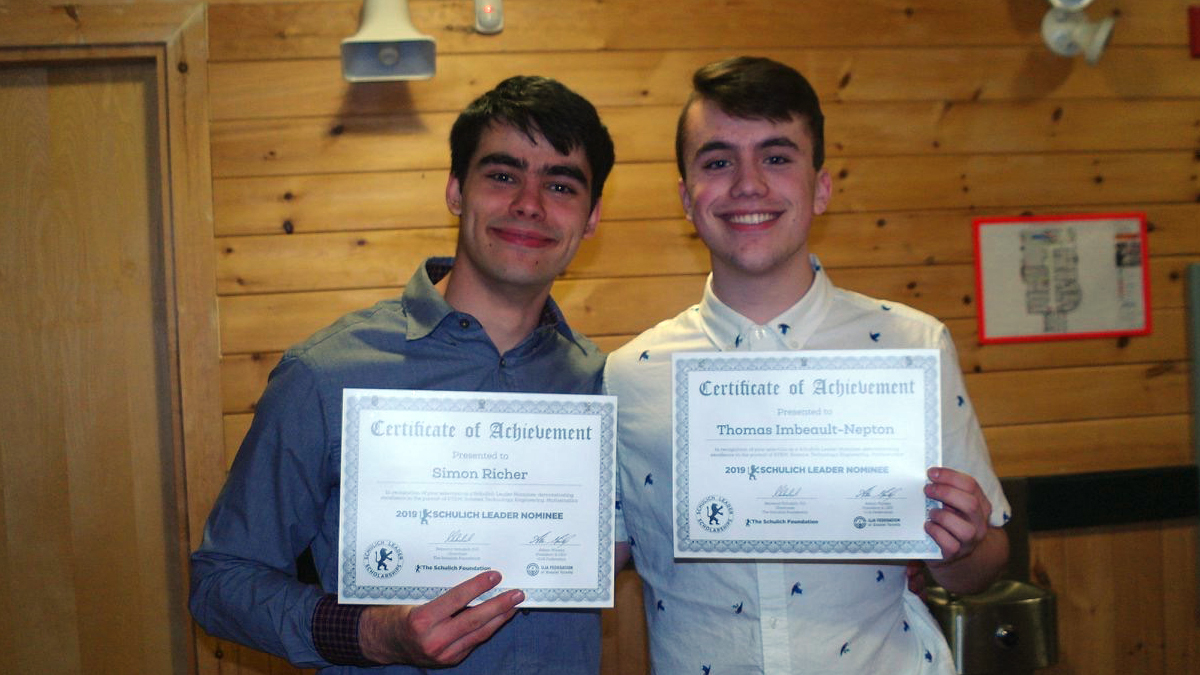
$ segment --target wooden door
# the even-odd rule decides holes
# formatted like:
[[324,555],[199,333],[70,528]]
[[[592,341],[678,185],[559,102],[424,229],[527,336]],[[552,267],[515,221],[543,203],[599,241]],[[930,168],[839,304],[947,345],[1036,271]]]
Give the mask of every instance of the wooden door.
[[0,429],[0,487],[5,536],[0,544],[5,570],[0,605],[21,610],[6,613],[5,648],[0,652],[4,672],[102,673],[183,672],[184,628],[170,618],[182,595],[181,571],[176,554],[175,444],[164,266],[156,69],[153,60],[108,60],[0,66],[0,237],[0,298]]
[[8,10],[0,24],[0,352],[0,606],[0,673],[194,673],[193,638],[185,604],[189,526],[184,476],[186,462],[220,452],[219,386],[212,270],[211,199],[208,184],[203,8],[181,5],[128,13],[124,8],[61,6]]

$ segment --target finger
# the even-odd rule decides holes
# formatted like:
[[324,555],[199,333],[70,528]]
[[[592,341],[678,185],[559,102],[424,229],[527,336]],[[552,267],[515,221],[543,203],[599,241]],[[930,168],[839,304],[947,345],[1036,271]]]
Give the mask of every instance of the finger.
[[947,561],[955,559],[959,554],[962,547],[961,542],[941,526],[931,521],[925,522],[925,532],[935,541],[942,553],[942,560]]
[[935,509],[930,511],[929,522],[941,528],[950,536],[959,542],[969,544],[979,538],[981,526],[970,519],[966,518],[959,514],[946,509]]
[[502,577],[498,571],[490,570],[481,573],[455,586],[439,597],[422,606],[421,610],[423,618],[435,624],[459,612],[475,599],[500,583]]
[[942,502],[943,507],[957,512],[967,519],[981,523],[985,523],[990,519],[991,511],[991,504],[987,497],[971,478],[968,489],[941,483],[933,483],[925,485],[925,494],[930,498]]
[[[461,660],[465,655],[451,656],[458,653],[454,645],[498,619],[497,628],[511,617],[517,605],[524,600],[524,592],[517,590],[510,590],[473,607],[466,608],[437,622],[430,621],[431,615],[420,615],[428,609],[429,604],[412,611],[412,627],[419,638],[420,652],[438,664],[447,665],[455,658]],[[473,646],[490,636],[491,632],[469,643]]]
[[461,661],[477,646],[488,639],[499,629],[515,616],[518,607],[514,606],[506,612],[494,617],[477,628],[463,635],[449,645],[444,651],[442,656],[444,665],[454,665]]
[[943,484],[965,490],[970,490],[977,482],[968,474],[952,469],[945,467],[931,467],[927,472],[928,479],[936,484]]

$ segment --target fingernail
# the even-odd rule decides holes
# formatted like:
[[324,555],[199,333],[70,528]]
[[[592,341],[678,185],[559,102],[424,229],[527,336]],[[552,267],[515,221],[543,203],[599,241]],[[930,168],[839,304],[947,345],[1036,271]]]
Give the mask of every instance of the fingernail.
[[494,585],[499,583],[502,578],[501,574],[497,571],[489,571],[487,574],[487,578],[488,582]]

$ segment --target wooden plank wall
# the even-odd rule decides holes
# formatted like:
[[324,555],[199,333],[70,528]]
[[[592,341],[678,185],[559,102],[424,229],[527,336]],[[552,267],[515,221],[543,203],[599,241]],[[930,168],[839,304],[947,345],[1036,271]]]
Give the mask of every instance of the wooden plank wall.
[[[452,252],[455,233],[441,195],[448,167],[447,131],[458,109],[504,76],[521,73],[553,75],[597,104],[616,141],[618,163],[605,194],[600,236],[585,245],[554,291],[572,323],[608,349],[697,300],[708,257],[681,215],[672,156],[674,121],[695,67],[737,52],[767,55],[795,65],[811,79],[826,105],[828,157],[836,194],[814,232],[814,247],[838,284],[933,312],[952,328],[999,474],[1011,476],[1130,469],[1191,463],[1183,270],[1200,256],[1200,62],[1188,57],[1185,0],[1097,0],[1088,13],[1117,18],[1114,37],[1099,66],[1055,56],[1040,42],[1039,25],[1048,5],[1040,0],[953,3],[942,0],[714,0],[702,6],[680,0],[510,0],[500,36],[475,35],[467,0],[409,0],[414,24],[438,40],[437,76],[426,82],[348,86],[340,77],[339,41],[356,30],[359,1],[281,2],[254,0],[209,3],[211,138],[227,460],[234,454],[268,373],[283,349],[348,311],[397,294],[419,259]],[[977,343],[971,240],[973,216],[1142,210],[1149,219],[1154,333],[1147,337],[980,347]],[[1134,528],[1041,534],[1032,541],[1035,577],[1059,593],[1061,660],[1054,673],[1200,673],[1197,650],[1195,523],[1171,523]],[[605,673],[646,673],[636,579],[623,578],[620,608],[605,615]],[[201,672],[287,673],[279,662],[206,639],[200,645]]]

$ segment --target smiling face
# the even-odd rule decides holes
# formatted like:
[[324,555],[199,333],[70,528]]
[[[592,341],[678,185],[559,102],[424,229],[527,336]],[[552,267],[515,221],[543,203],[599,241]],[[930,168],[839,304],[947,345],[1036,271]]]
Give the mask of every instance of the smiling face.
[[814,169],[811,136],[806,124],[796,116],[784,122],[730,117],[711,101],[698,99],[690,105],[685,118],[686,135],[681,154],[687,177],[679,182],[680,196],[689,219],[710,251],[715,289],[720,297],[722,288],[762,288],[774,284],[801,284],[801,294],[810,286],[813,273],[809,261],[807,239],[813,216],[824,212],[831,194],[831,181],[827,171]]
[[460,218],[458,245],[453,275],[457,282],[470,282],[491,293],[547,294],[554,279],[567,268],[581,241],[593,235],[599,220],[599,202],[593,209],[589,189],[592,178],[585,153],[580,147],[563,156],[538,133],[531,138],[508,124],[494,123],[484,131],[461,181],[452,174],[446,188],[447,207]]

